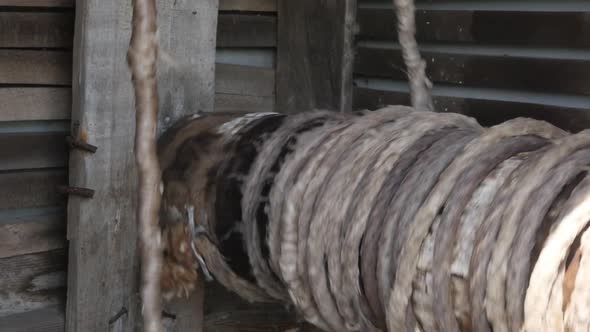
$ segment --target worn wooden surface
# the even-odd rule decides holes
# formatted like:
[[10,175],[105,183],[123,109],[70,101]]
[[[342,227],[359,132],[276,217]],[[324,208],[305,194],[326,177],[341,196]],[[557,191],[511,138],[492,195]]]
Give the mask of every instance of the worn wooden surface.
[[17,84],[22,85],[26,84],[49,85],[69,85],[72,79],[71,66],[71,53],[64,51],[50,51],[28,50],[2,49],[0,52],[0,70],[3,74],[0,77],[0,84]]
[[44,308],[53,305],[63,304],[65,299],[66,257],[66,250],[59,249],[52,251],[36,254],[24,255],[0,259],[0,289],[4,289],[0,296],[0,316],[6,316]]
[[0,321],[0,329],[4,332],[30,332],[34,331],[51,332],[63,332],[64,328],[65,314],[62,306],[52,306],[47,308],[32,311],[25,313],[17,314],[4,317]]
[[[130,77],[124,56],[129,42],[130,32],[131,2],[107,2],[99,0],[77,2],[74,50],[74,75],[78,78],[73,86],[72,135],[99,147],[96,155],[74,150],[70,155],[69,185],[95,190],[94,200],[70,196],[68,207],[68,225],[67,234],[69,242],[68,293],[66,319],[66,331],[131,331],[139,316],[138,297],[138,260],[136,256],[135,190],[136,186],[133,152],[133,133],[135,120]],[[110,325],[109,322],[124,307],[128,312]]]
[[265,12],[275,12],[277,9],[277,0],[251,0],[247,1],[241,0],[219,0],[219,9],[225,11],[242,11]]
[[38,170],[5,172],[0,172],[0,209],[12,209],[51,206],[58,206],[64,202],[64,197],[57,194],[56,187],[66,182],[67,178],[66,173],[64,169],[52,169],[48,170]]
[[0,48],[71,48],[73,40],[73,31],[74,19],[73,12],[0,12]]
[[41,209],[37,210],[27,211],[18,210],[14,211],[8,216],[2,216],[0,219],[0,258],[4,258],[65,248],[66,246],[66,219],[64,211],[60,209]]
[[[421,54],[428,63],[427,74],[434,84],[441,83],[476,87],[499,88],[531,91],[582,94],[590,95],[590,81],[586,78],[590,77],[590,59],[566,59],[535,57],[533,53],[526,57],[507,56],[490,49],[489,55],[482,52],[471,54],[469,48],[442,48],[438,51],[430,50],[425,47]],[[367,46],[359,45],[355,62],[355,73],[367,76],[389,78],[404,81],[406,77],[402,56],[398,47],[394,43]],[[397,48],[391,49],[391,45]]]
[[[537,11],[521,12],[499,11],[418,10],[416,14],[417,24],[417,38],[421,43],[438,42],[451,42],[524,46],[581,47],[590,47],[590,36],[583,32],[590,28],[590,23],[587,12],[549,12]],[[397,40],[396,29],[396,20],[390,10],[365,8],[361,7],[358,12],[359,39],[382,40]]]
[[73,7],[76,1],[77,0],[0,0],[0,6],[21,7],[60,7],[64,8]]
[[277,40],[277,21],[275,16],[271,15],[265,15],[229,14],[221,13],[219,17],[217,37],[217,47],[275,47]]
[[312,0],[298,1],[278,0],[278,29],[277,72],[277,108],[283,112],[290,113],[320,108],[342,111],[351,110],[351,96],[352,62],[353,58],[352,43],[356,9],[356,0],[350,0],[335,2],[323,2]]
[[71,114],[71,89],[68,87],[8,87],[0,89],[0,121],[44,120],[60,120],[69,119]]
[[32,133],[20,133],[0,134],[0,171],[20,169],[52,168],[59,167],[65,167],[67,164],[67,147],[65,141],[66,134],[62,132],[34,132]]

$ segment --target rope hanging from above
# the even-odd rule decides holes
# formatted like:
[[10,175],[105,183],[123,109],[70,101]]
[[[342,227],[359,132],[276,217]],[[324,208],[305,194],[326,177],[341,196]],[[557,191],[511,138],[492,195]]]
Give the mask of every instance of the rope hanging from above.
[[584,330],[589,325],[583,307],[590,296],[586,286],[590,200],[590,182],[587,172],[590,161],[590,131],[570,135],[544,122],[520,118],[486,129],[470,118],[452,113],[415,112],[408,107],[396,106],[359,114],[313,112],[287,116],[271,113],[249,114],[203,114],[181,121],[161,139],[159,149],[164,172],[163,225],[165,235],[188,228],[193,219],[201,234],[185,231],[179,239],[164,236],[166,253],[163,286],[168,294],[183,295],[190,290],[197,267],[207,271],[224,286],[250,301],[276,301],[292,304],[305,320],[327,331],[537,331]]

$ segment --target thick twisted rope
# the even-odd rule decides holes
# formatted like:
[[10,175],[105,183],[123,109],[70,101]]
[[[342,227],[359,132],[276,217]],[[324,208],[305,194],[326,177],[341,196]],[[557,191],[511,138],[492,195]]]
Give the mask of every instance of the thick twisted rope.
[[155,0],[133,0],[133,11],[132,34],[128,54],[128,63],[132,73],[135,92],[136,118],[135,151],[139,182],[138,192],[139,192],[137,213],[141,254],[142,281],[141,285],[142,309],[145,331],[158,332],[163,330],[161,314],[160,273],[162,266],[162,258],[161,235],[158,223],[161,196],[160,189],[160,169],[156,151],[156,132],[158,108],[158,96],[156,80],[156,65],[158,48]]

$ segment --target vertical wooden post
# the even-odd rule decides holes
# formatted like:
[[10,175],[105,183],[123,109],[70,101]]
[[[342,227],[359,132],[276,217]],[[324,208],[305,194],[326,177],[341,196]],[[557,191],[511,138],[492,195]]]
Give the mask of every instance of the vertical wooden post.
[[353,44],[356,14],[356,0],[327,1],[309,0],[294,1],[290,0],[278,0],[278,41],[277,64],[277,111],[290,113],[315,109],[326,109],[342,111],[350,111],[352,107],[352,68],[354,55]]
[[[70,155],[70,185],[96,190],[93,199],[70,197],[68,205],[68,227],[69,253],[66,331],[134,331],[141,320],[138,291],[139,262],[136,249],[136,176],[133,148],[135,122],[131,78],[126,62],[126,53],[131,33],[131,0],[79,0],[76,7],[76,25],[74,54],[72,136],[99,147],[95,154],[74,150]],[[199,111],[212,111],[214,98],[214,69],[218,0],[171,0],[158,2],[158,16],[161,58],[159,65],[160,129],[169,126],[182,115]],[[199,290],[189,303],[176,303],[165,310],[176,316],[172,323],[174,331],[201,331],[203,291]]]

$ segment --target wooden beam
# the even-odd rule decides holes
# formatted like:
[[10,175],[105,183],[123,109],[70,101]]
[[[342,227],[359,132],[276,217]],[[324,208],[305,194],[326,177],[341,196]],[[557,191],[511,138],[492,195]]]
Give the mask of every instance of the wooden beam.
[[237,65],[223,64],[217,64],[216,71],[215,92],[222,94],[228,94],[248,96],[271,97],[275,95],[275,71],[271,68],[263,68]]
[[56,212],[56,211],[45,212],[41,211],[42,214],[15,216],[7,220],[0,220],[0,258],[36,253],[58,249],[62,249],[66,247],[66,226],[65,213]]
[[250,0],[246,1],[242,0],[219,0],[219,10],[226,11],[242,11],[265,12],[277,12],[277,0]]
[[[138,260],[136,256],[136,177],[134,155],[133,132],[135,125],[134,101],[130,75],[125,60],[130,34],[131,4],[127,1],[86,0],[77,2],[74,50],[74,77],[78,78],[73,87],[72,135],[98,146],[98,151],[92,155],[74,150],[70,155],[70,185],[95,189],[94,199],[70,198],[68,209],[68,237],[70,250],[68,272],[68,296],[66,320],[66,331],[133,331],[140,320],[138,289]],[[218,0],[188,0],[171,2],[159,1],[158,18],[161,60],[158,69],[158,84],[160,95],[160,132],[181,116],[200,111],[212,111],[214,104],[214,67]],[[184,332],[187,325],[197,332],[202,324],[199,313],[202,309],[203,295],[196,295],[190,304],[182,301],[166,309],[177,317],[174,322],[175,331]],[[124,307],[127,313],[109,323]]]
[[304,0],[300,1],[278,0],[278,35],[277,74],[277,109],[289,113],[321,108],[342,111],[350,111],[352,103],[352,92],[353,33],[355,21],[356,0],[330,1]]
[[0,121],[46,120],[63,120],[70,119],[71,113],[71,89],[68,87],[14,87],[0,89]]
[[60,167],[65,167],[67,163],[67,156],[66,133],[54,132],[37,133],[20,133],[0,134],[0,171],[23,169],[51,168]]
[[0,0],[0,7],[4,6],[11,7],[56,7],[67,8],[74,7],[76,0]]
[[66,257],[66,251],[61,249],[48,252],[0,259],[0,316],[6,316],[44,308],[55,305],[63,305],[65,299]]
[[277,21],[275,16],[263,15],[235,14],[220,14],[219,17],[217,39],[217,47],[275,47],[277,42]]
[[18,209],[53,206],[59,206],[65,202],[65,198],[57,192],[57,186],[66,183],[67,178],[65,169],[52,169],[50,170],[41,170],[10,172],[0,172],[0,209]]
[[0,70],[3,74],[0,77],[0,84],[20,84],[43,85],[70,85],[72,80],[71,61],[71,53],[63,51],[16,50],[6,49],[0,50]]
[[71,48],[73,41],[74,16],[72,12],[0,12],[0,48]]
[[52,306],[49,307],[24,313],[7,316],[0,318],[0,329],[4,332],[28,332],[32,331],[55,332],[63,332],[64,328],[65,314],[61,306]]

